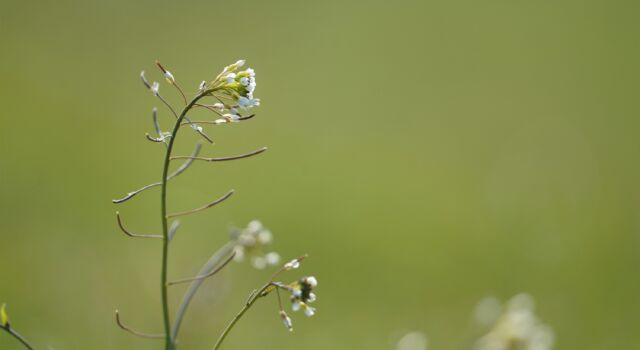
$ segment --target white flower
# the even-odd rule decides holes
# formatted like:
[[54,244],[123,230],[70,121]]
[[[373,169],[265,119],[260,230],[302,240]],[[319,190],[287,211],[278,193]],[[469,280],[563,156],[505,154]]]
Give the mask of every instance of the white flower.
[[173,84],[175,83],[175,79],[173,75],[168,71],[165,71],[164,74],[165,79],[166,79],[169,84]]
[[[243,229],[235,231],[232,235],[232,237],[236,243],[235,249],[236,253],[240,258],[235,260],[242,260],[243,257],[247,256],[251,258],[251,264],[256,268],[261,269],[278,264],[280,260],[280,256],[275,252],[265,251],[267,246],[271,244],[273,240],[273,236],[271,232],[264,227],[261,222],[257,220],[253,220]],[[218,119],[215,123],[226,123],[234,120],[225,118],[226,119]]]
[[242,59],[241,59],[237,61],[233,64],[237,70],[238,67],[239,68],[241,68],[246,62],[246,60]]
[[309,295],[307,299],[307,302],[311,303],[316,301],[316,297],[315,293],[311,293],[313,292],[309,293]]
[[295,312],[299,311],[301,308],[301,302],[299,301],[294,301],[292,304],[292,310]]
[[276,265],[278,264],[280,260],[280,256],[278,253],[274,252],[271,252],[267,254],[266,253],[265,257],[267,264],[272,265]]
[[253,220],[248,224],[247,229],[248,231],[252,233],[256,233],[262,230],[263,226],[261,222],[257,220]]
[[237,262],[242,262],[244,259],[245,254],[242,246],[236,246],[234,249],[235,254],[234,256],[234,260]]
[[238,102],[240,107],[244,109],[252,108],[252,107],[261,105],[260,104],[260,99],[254,99],[251,95],[249,93],[247,97],[241,96],[238,97]]
[[306,277],[304,281],[312,288],[314,288],[316,287],[318,283],[316,278],[313,276],[309,276],[311,277]]
[[312,306],[305,305],[305,307],[304,312],[307,317],[310,317],[314,315],[315,313],[315,308],[311,307]]
[[298,259],[294,259],[284,265],[284,269],[286,270],[290,270],[299,268],[300,264],[300,263]]
[[272,233],[268,230],[263,230],[258,233],[258,241],[260,244],[264,244],[264,245],[272,243],[273,237]]
[[220,103],[216,103],[212,105],[212,108],[216,109],[220,111],[224,110],[225,107],[224,104]]
[[250,81],[248,77],[242,77],[240,80],[240,84],[246,87],[247,86],[249,85]]
[[236,77],[236,74],[234,73],[230,73],[226,75],[226,80],[227,84],[230,84],[234,82]]

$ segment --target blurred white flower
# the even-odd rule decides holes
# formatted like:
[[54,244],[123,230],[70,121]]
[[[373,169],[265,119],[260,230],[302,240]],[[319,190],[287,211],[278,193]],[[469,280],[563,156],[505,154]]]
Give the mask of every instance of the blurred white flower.
[[269,266],[273,266],[279,264],[280,260],[280,256],[275,252],[271,251],[265,252],[265,249],[273,242],[273,234],[263,226],[261,222],[257,220],[253,220],[243,229],[234,231],[232,237],[237,244],[234,248],[235,254],[234,260],[239,262],[243,261],[246,257],[250,257],[251,265],[258,269],[263,269]]
[[[493,317],[492,325],[488,332],[477,341],[473,350],[549,350],[553,348],[554,342],[554,337],[552,329],[548,326],[542,323],[534,313],[535,303],[531,296],[523,293],[515,296],[509,300],[500,314],[500,305],[496,306],[493,301],[483,300],[476,309],[476,317],[481,323]],[[497,316],[493,314],[497,312]]]
[[428,339],[424,334],[420,332],[414,331],[415,332],[410,332],[406,334],[399,339],[396,345],[396,350],[427,350],[428,346]]

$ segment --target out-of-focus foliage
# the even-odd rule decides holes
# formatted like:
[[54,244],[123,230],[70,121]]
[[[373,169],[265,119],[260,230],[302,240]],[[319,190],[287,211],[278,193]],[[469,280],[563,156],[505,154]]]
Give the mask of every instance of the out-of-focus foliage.
[[[215,248],[227,240],[229,226],[240,227],[258,217],[275,235],[273,247],[286,260],[309,252],[303,271],[291,271],[291,281],[311,271],[320,280],[317,316],[296,322],[293,335],[284,329],[273,302],[258,303],[229,338],[225,348],[334,349],[394,349],[401,333],[413,329],[428,334],[429,349],[470,349],[475,341],[474,304],[488,294],[503,300],[525,290],[537,299],[536,314],[555,330],[557,349],[630,349],[638,344],[640,237],[639,205],[640,151],[637,86],[639,80],[638,3],[631,1],[314,1],[5,1],[0,2],[0,277],[0,300],[11,305],[11,323],[41,349],[157,349],[161,344],[122,333],[113,322],[113,310],[119,307],[127,324],[150,333],[162,330],[159,297],[159,242],[127,239],[116,227],[112,199],[159,178],[163,146],[146,141],[143,133],[152,131],[151,108],[158,103],[139,82],[138,73],[145,68],[149,79],[162,80],[152,63],[159,58],[189,93],[203,80],[211,81],[224,65],[246,57],[260,75],[258,116],[247,122],[206,128],[217,144],[203,149],[204,156],[224,156],[270,146],[264,155],[230,164],[199,164],[170,184],[171,211],[190,209],[233,187],[237,194],[222,206],[186,219],[172,244],[170,276],[192,276]],[[207,349],[250,292],[272,273],[235,264],[204,285],[183,325],[180,349]],[[157,191],[151,190],[118,207],[133,230],[152,233],[159,228]],[[197,136],[185,132],[178,151],[188,155]],[[0,334],[0,349],[20,349],[6,334]],[[185,287],[172,288],[171,301],[176,305]],[[159,106],[159,118],[166,126],[173,118]]]

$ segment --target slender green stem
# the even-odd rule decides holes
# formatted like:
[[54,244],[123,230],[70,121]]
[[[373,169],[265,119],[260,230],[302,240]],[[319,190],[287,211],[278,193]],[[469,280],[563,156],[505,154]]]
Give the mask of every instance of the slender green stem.
[[259,290],[252,293],[241,310],[236,315],[227,326],[219,337],[216,343],[213,348],[213,350],[219,349],[222,343],[227,336],[237,323],[242,317],[253,305],[258,299],[265,296],[265,292],[268,288],[272,287],[272,282],[268,282]]
[[167,277],[169,236],[169,231],[167,213],[167,183],[172,150],[175,141],[183,119],[185,118],[188,111],[202,98],[212,91],[204,91],[195,96],[183,109],[177,119],[172,132],[172,136],[169,140],[164,158],[163,171],[161,183],[161,217],[163,233],[163,246],[162,257],[161,280],[161,293],[165,335],[165,350],[175,350],[175,339],[172,339],[171,332],[171,324],[168,300],[167,281]]
[[30,350],[34,350],[34,346],[30,345],[28,341],[16,331],[8,325],[4,326],[0,326],[0,328],[4,330],[15,338],[26,348]]

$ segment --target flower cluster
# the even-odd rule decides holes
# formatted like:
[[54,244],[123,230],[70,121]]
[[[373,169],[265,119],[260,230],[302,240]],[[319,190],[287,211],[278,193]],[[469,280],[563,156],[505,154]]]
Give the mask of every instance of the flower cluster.
[[491,329],[475,343],[474,350],[492,350],[496,349],[509,350],[513,349],[532,350],[549,350],[553,348],[554,338],[553,330],[548,326],[542,323],[534,313],[534,302],[531,296],[524,294],[519,294],[509,300],[503,310],[499,303],[494,299],[487,299],[479,304],[476,313],[476,318],[483,323],[492,323]]
[[317,279],[312,276],[308,277],[304,277],[288,286],[291,293],[292,310],[296,312],[302,309],[307,317],[312,317],[315,313],[315,308],[308,305],[316,300],[316,296],[313,290],[317,285]]
[[260,99],[254,97],[254,93],[256,86],[255,71],[251,68],[247,68],[246,70],[238,71],[245,64],[245,60],[238,60],[237,62],[228,66],[217,76],[215,80],[208,84],[204,81],[201,85],[201,89],[213,89],[220,94],[219,98],[220,102],[210,106],[220,114],[222,118],[216,120],[215,123],[220,124],[240,121],[244,117],[239,113],[238,108],[246,110],[260,105]]
[[[275,288],[283,289],[290,293],[290,297],[292,304],[292,310],[295,312],[302,310],[309,317],[315,315],[316,309],[308,305],[316,300],[316,296],[313,290],[317,285],[317,279],[312,276],[308,277],[304,277],[288,285],[276,282],[272,283]],[[281,304],[280,316],[285,326],[289,331],[293,331],[293,325],[291,319],[283,309]],[[293,269],[299,267],[299,259],[295,259],[285,265],[284,270]]]
[[227,91],[231,91],[233,96],[238,100],[239,107],[246,109],[261,105],[260,104],[260,100],[253,97],[253,93],[256,87],[255,74],[254,70],[250,68],[247,69],[239,72],[237,74],[232,72],[227,74],[225,77],[226,83],[224,86]]
[[258,269],[263,269],[269,266],[277,265],[280,261],[280,257],[278,253],[272,251],[265,253],[266,248],[273,242],[273,236],[271,232],[263,226],[261,222],[257,220],[253,220],[243,229],[234,231],[231,236],[236,243],[234,248],[235,254],[234,259],[239,262],[244,261],[245,257],[249,257],[253,266]]

